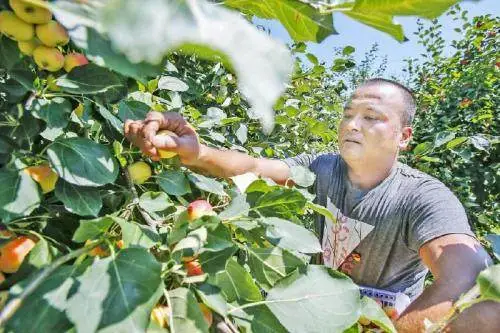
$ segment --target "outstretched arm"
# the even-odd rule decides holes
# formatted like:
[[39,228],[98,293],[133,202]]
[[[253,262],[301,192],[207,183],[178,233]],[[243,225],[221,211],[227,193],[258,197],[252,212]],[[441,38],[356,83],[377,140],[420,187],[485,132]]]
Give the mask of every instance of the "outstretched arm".
[[[127,120],[125,124],[125,134],[129,141],[140,148],[144,154],[148,155],[155,160],[160,159],[158,151],[160,149],[177,153],[182,163],[189,168],[202,171],[213,176],[225,178],[249,172],[272,179],[279,184],[284,184],[289,176],[289,167],[283,161],[261,158],[256,158],[237,151],[215,149],[200,143],[196,131],[180,114],[170,112],[164,113],[150,112],[144,121],[133,121]],[[163,136],[157,135],[159,130],[169,130],[177,134],[177,136]]]

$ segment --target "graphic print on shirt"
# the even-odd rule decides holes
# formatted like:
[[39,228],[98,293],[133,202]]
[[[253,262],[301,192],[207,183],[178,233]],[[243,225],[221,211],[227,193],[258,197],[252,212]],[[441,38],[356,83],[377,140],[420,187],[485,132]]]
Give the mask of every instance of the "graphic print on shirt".
[[350,218],[342,214],[338,208],[331,202],[330,197],[327,200],[327,207],[335,218],[335,222],[326,217],[325,216],[324,234],[322,242],[323,256],[324,264],[335,269],[339,268],[358,245],[374,228],[372,225]]

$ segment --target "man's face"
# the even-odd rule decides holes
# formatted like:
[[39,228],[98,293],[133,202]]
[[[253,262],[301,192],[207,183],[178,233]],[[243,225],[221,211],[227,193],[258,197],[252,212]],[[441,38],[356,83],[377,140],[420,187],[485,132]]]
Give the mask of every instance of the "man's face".
[[371,163],[384,162],[395,159],[400,149],[406,147],[411,136],[411,128],[402,126],[402,118],[405,105],[402,95],[396,88],[389,85],[364,85],[357,89],[344,110],[343,118],[339,127],[339,143],[341,156],[348,162],[367,162]]

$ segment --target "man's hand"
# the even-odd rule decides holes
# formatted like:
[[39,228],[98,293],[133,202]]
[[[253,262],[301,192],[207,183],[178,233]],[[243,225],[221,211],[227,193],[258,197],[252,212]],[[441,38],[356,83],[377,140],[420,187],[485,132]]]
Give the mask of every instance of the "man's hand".
[[[183,117],[176,113],[169,112],[165,113],[153,112],[149,112],[144,121],[135,121],[127,120],[125,123],[125,135],[129,141],[141,149],[143,153],[149,156],[154,160],[159,160],[160,156],[158,150],[160,149],[177,153],[182,163],[189,166],[196,163],[200,155],[201,147],[195,130]],[[168,130],[177,134],[177,137],[166,135],[156,135],[161,130]]]

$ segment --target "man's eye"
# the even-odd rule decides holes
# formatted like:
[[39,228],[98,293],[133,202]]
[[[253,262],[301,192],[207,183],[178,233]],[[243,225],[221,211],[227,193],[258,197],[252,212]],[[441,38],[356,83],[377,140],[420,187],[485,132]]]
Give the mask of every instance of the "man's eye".
[[377,118],[370,116],[365,116],[364,119],[366,120],[370,120],[370,121],[374,120],[378,119]]

